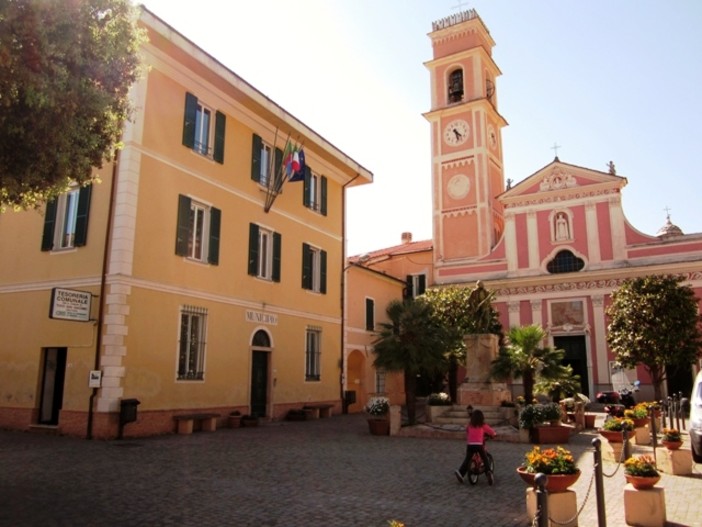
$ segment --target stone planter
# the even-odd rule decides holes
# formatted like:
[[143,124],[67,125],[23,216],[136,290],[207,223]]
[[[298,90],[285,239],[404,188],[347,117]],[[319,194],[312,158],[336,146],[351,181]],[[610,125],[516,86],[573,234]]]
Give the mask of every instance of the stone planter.
[[425,409],[426,419],[427,422],[432,423],[436,422],[436,419],[444,414],[450,410],[452,406],[446,405],[426,405]]
[[254,427],[258,426],[260,420],[256,417],[248,416],[243,416],[241,419],[241,426],[244,427]]
[[228,424],[229,428],[239,428],[241,425],[241,420],[242,416],[240,415],[231,415],[229,416],[228,417]]
[[570,427],[563,426],[542,425],[531,428],[531,442],[537,444],[563,444],[569,442],[570,432]]
[[595,428],[596,414],[590,414],[586,413],[584,417],[585,417],[585,428],[591,429]]

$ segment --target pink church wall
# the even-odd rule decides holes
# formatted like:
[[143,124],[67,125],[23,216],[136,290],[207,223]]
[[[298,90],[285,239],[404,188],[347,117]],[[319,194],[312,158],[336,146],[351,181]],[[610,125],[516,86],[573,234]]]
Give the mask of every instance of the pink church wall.
[[520,321],[521,321],[520,325],[529,325],[533,323],[532,310],[530,301],[520,301],[519,312],[520,310]]

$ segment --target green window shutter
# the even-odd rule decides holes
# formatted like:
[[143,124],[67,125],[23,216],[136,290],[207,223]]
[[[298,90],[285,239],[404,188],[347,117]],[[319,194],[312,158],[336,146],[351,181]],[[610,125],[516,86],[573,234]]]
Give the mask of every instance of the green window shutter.
[[272,280],[275,282],[280,282],[281,276],[281,259],[282,237],[280,233],[274,232],[273,235],[273,257]]
[[320,200],[321,198],[320,210],[322,215],[327,216],[327,180],[326,176],[321,176],[321,195]]
[[321,252],[320,265],[320,292],[325,295],[327,291],[326,288],[327,266],[327,252],[323,250],[319,252]]
[[47,202],[44,220],[44,224],[41,247],[41,251],[49,251],[53,249],[55,225],[57,210],[57,199],[52,199],[51,201]]
[[257,225],[253,223],[250,223],[249,228],[249,240],[248,263],[248,275],[257,276],[258,258],[258,247],[259,229]]
[[260,182],[261,168],[261,160],[262,140],[260,136],[253,134],[252,147],[251,179],[256,182]]
[[90,205],[92,189],[92,185],[88,185],[81,188],[79,192],[76,221],[75,244],[76,247],[85,246],[87,241],[88,222]]
[[303,242],[302,259],[302,288],[310,290],[312,289],[312,253],[311,249],[309,245]]
[[221,210],[213,207],[210,211],[210,226],[209,233],[208,256],[208,262],[213,265],[219,265],[219,259],[220,230],[221,226]]
[[282,171],[283,157],[283,152],[280,148],[275,148],[275,155],[274,171],[271,177],[275,184],[275,188],[277,189],[278,193],[282,193],[282,183],[281,178],[285,177]]
[[189,148],[194,148],[195,140],[195,130],[198,101],[197,97],[187,92],[186,91],[184,116],[183,135],[182,144]]
[[223,165],[224,157],[224,146],[226,123],[226,118],[224,114],[218,111],[217,110],[215,117],[215,132],[213,158],[215,161]]
[[189,223],[191,206],[191,199],[183,195],[179,195],[178,205],[177,226],[176,246],[175,253],[180,256],[187,256],[188,252],[188,242],[190,227]]
[[422,274],[418,276],[418,289],[417,294],[419,295],[423,294],[426,290],[426,275]]
[[311,174],[311,169],[307,166],[305,166],[304,174],[303,193],[303,205],[309,209],[311,204],[310,201],[310,196]]
[[413,284],[412,275],[406,275],[406,284],[403,296],[405,299],[414,297],[413,296]]
[[374,331],[374,300],[367,298],[365,302],[366,306],[366,325],[365,329],[369,331]]

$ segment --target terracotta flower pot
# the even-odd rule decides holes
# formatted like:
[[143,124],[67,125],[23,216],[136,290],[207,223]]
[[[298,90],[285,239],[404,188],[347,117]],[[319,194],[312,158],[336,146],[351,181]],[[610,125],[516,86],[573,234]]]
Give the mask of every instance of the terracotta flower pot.
[[644,427],[649,424],[649,419],[647,418],[633,418],[634,426],[636,428]]
[[[579,468],[576,473],[570,474],[555,474],[547,475],[548,479],[545,488],[550,493],[555,493],[564,492],[577,481],[581,473]],[[528,472],[521,467],[517,467],[517,472],[524,482],[533,487],[536,474]]]
[[[623,443],[623,431],[614,431],[599,429],[598,433],[608,440],[611,443]],[[629,438],[631,434],[629,431]]]
[[639,490],[643,490],[653,488],[660,479],[660,475],[656,476],[637,476],[625,474],[626,481],[632,485],[635,489]]
[[669,450],[678,450],[682,445],[682,441],[664,440],[662,440],[662,444]]
[[371,435],[389,435],[390,423],[388,419],[384,418],[374,418],[372,417],[367,419],[369,428]]

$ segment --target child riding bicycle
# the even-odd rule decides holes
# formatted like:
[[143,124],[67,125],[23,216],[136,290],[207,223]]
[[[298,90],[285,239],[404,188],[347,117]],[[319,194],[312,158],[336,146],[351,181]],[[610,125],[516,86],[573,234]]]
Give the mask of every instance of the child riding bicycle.
[[464,483],[466,475],[470,466],[471,459],[475,453],[478,453],[482,459],[489,485],[492,485],[494,480],[490,467],[484,445],[485,437],[487,436],[493,438],[496,436],[496,432],[489,425],[484,422],[484,413],[480,410],[476,409],[471,412],[470,420],[466,429],[466,439],[467,445],[465,458],[459,469],[455,470],[455,474],[459,483]]

